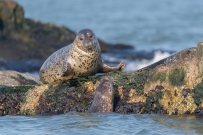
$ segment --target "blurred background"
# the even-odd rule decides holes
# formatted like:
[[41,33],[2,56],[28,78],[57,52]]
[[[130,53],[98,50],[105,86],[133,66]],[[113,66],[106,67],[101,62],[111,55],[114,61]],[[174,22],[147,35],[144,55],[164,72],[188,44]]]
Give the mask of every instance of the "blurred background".
[[[36,37],[36,43],[29,39],[21,39],[28,46],[33,46],[37,47],[26,48],[21,52],[12,52],[14,53],[23,54],[29,50],[31,50],[28,55],[23,56],[18,59],[8,57],[4,58],[4,66],[7,62],[7,68],[12,68],[12,64],[16,66],[16,61],[23,63],[26,60],[29,70],[19,67],[18,71],[27,72],[36,72],[45,59],[53,52],[62,47],[71,43],[75,33],[82,29],[87,28],[91,29],[95,32],[97,37],[102,41],[101,45],[103,52],[102,56],[104,60],[111,65],[117,65],[120,61],[124,61],[127,65],[127,69],[125,71],[130,72],[134,71],[169,56],[174,53],[190,47],[196,47],[197,43],[203,41],[203,0],[198,0],[194,1],[188,0],[182,0],[176,1],[166,0],[162,1],[158,0],[146,1],[131,0],[125,1],[120,0],[116,1],[110,0],[97,1],[93,0],[61,0],[59,1],[53,0],[31,1],[25,0],[14,0],[24,9],[24,18],[28,18],[33,20],[38,23],[43,24],[49,23],[49,26],[42,28],[44,29],[48,28],[52,24],[54,24],[54,28],[63,26],[74,33],[71,39],[62,41],[62,37],[60,37],[61,45],[55,45],[58,39],[55,41],[51,41],[59,35],[54,33],[49,37],[47,37],[46,42],[43,38],[52,33],[49,31],[43,35],[38,28],[39,26],[33,25],[27,29],[27,33],[31,33],[29,37],[34,40]],[[34,22],[26,22],[26,26],[23,25],[23,28]],[[4,44],[4,50],[10,46]],[[23,37],[27,37],[26,33]],[[37,46],[37,42],[41,44]],[[12,61],[9,64],[8,60]],[[30,58],[27,60],[24,58]]]

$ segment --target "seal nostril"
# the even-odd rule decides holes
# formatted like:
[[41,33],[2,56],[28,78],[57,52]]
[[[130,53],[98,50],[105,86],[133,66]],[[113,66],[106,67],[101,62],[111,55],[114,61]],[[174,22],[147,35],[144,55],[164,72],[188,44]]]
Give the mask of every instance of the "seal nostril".
[[82,42],[84,40],[81,36],[80,39]]
[[93,35],[90,35],[89,38],[93,38]]

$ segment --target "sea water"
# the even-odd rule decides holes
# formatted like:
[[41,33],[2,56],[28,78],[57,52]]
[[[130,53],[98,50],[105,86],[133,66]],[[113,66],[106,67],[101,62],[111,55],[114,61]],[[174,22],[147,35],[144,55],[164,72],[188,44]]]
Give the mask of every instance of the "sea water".
[[0,134],[4,135],[110,135],[170,135],[198,135],[203,134],[203,127],[202,129],[203,117],[190,116],[186,115],[178,116],[158,115],[152,114],[129,114],[107,113],[100,113],[90,114],[71,112],[66,114],[51,116],[31,116],[27,117],[23,116],[8,116],[0,117]]
[[[38,0],[34,1],[24,0],[15,0],[25,8],[25,16],[28,18],[47,23],[53,23],[59,26],[63,25],[76,32],[84,28],[89,28],[93,30],[97,36],[105,41],[113,44],[118,43],[130,44],[134,46],[136,50],[145,50],[145,54],[155,49],[153,59],[147,60],[149,59],[135,60],[118,58],[117,55],[107,54],[102,55],[103,59],[114,62],[115,61],[123,61],[127,63],[127,67],[126,71],[133,71],[171,55],[170,51],[174,51],[176,52],[191,47],[195,47],[197,43],[203,40],[203,7],[203,0],[197,0],[193,1],[189,0],[182,0],[176,1],[166,0],[162,1],[158,0],[145,1],[131,0],[124,1],[120,0],[115,1],[111,0],[104,0],[100,1],[92,0],[62,0],[58,1],[54,0]],[[71,112],[70,113],[51,116],[8,116],[0,117],[0,135],[8,134],[9,135],[56,135],[77,134],[86,135],[121,134],[126,135],[130,134],[135,135],[175,135],[188,135],[192,134],[194,135],[203,134],[203,117],[186,115],[175,116],[148,114],[122,114],[114,113],[90,114]]]

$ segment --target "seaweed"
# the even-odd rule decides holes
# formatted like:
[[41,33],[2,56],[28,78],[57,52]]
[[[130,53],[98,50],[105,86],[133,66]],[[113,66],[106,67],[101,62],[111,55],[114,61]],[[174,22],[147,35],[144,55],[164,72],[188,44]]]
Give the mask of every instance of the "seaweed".
[[160,81],[160,83],[164,82],[166,79],[167,74],[164,72],[160,72],[162,73],[153,74],[151,78],[151,81],[154,82]]
[[0,86],[0,94],[6,94],[4,93],[12,94],[13,93],[24,92],[24,93],[28,91],[29,89],[35,87],[32,85],[22,85],[20,86]]
[[176,86],[180,86],[185,84],[185,79],[184,81],[186,74],[183,68],[174,68],[176,69],[172,69],[172,70],[169,74],[169,80],[171,85]]
[[153,93],[151,95],[147,96],[146,100],[146,104],[145,105],[146,111],[150,112],[151,111],[155,111],[153,112],[158,113],[162,112],[162,108],[163,108],[161,104],[159,103],[159,99],[162,99],[163,95],[163,92],[161,91]]
[[203,101],[203,80],[193,89],[194,95],[193,94],[194,102],[197,103],[195,104],[199,106]]

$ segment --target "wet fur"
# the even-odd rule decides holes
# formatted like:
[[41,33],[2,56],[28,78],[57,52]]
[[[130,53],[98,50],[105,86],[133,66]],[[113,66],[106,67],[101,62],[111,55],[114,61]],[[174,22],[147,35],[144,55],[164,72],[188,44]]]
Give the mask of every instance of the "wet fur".
[[101,82],[97,88],[96,89],[94,94],[94,98],[91,106],[88,110],[87,113],[91,113],[104,112],[111,112],[113,111],[114,95],[115,91],[113,87],[113,81],[111,77],[105,76],[103,78],[102,76]]

